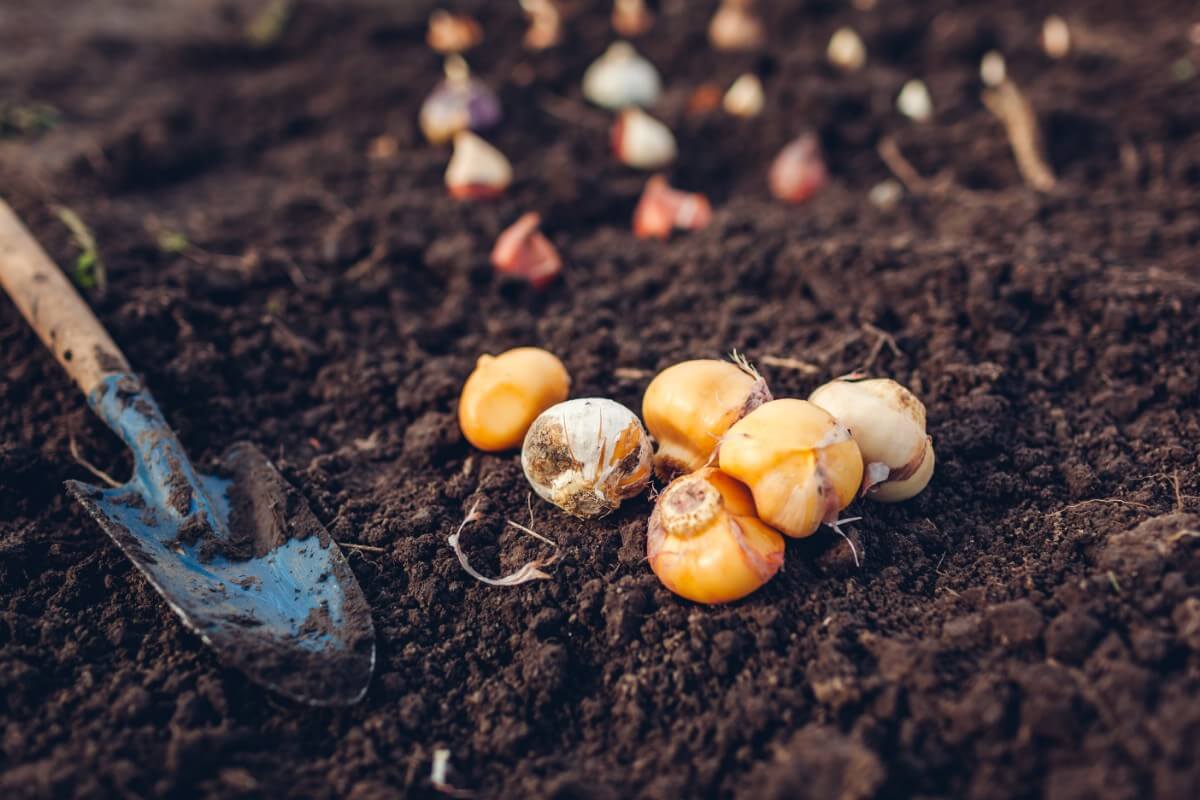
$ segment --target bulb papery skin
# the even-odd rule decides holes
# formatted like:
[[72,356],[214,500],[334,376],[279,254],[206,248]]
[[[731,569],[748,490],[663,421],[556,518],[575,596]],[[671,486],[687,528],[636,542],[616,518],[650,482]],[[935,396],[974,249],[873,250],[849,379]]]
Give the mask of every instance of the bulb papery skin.
[[454,151],[445,173],[445,183],[452,196],[461,199],[486,199],[500,196],[511,183],[513,176],[511,164],[503,154],[489,143],[469,131],[461,131],[454,136]]
[[833,524],[839,512],[853,501],[862,480],[864,466],[860,452],[848,429],[825,411],[805,400],[783,399],[766,403],[748,414],[729,429],[722,441],[718,454],[718,465],[722,471],[739,480],[751,490],[761,520],[787,536],[802,538],[813,534],[822,523]]
[[527,480],[539,496],[570,514],[584,518],[597,518],[615,510],[622,501],[641,493],[648,486],[652,470],[652,451],[648,435],[633,412],[614,401],[602,398],[581,398],[560,403],[544,411],[529,428],[522,450],[522,464]]
[[932,443],[926,432],[926,410],[920,400],[909,390],[894,380],[882,378],[870,379],[843,378],[832,381],[820,387],[811,394],[809,400],[827,411],[848,427],[859,446],[867,470],[862,492],[868,497],[885,502],[898,502],[920,493],[932,476],[934,461]]
[[695,471],[707,465],[722,438],[733,424],[772,397],[766,383],[761,377],[727,361],[701,359],[682,362],[663,370],[652,380],[643,397],[642,413],[648,429],[659,445],[655,458],[655,469],[660,478],[667,479],[676,475]]
[[748,595],[766,583],[778,572],[784,561],[784,540],[780,534],[757,518],[753,499],[747,488],[719,470],[710,467],[676,479],[660,495],[648,525],[647,556],[652,569],[667,588],[678,595],[697,602],[709,604],[732,602]]

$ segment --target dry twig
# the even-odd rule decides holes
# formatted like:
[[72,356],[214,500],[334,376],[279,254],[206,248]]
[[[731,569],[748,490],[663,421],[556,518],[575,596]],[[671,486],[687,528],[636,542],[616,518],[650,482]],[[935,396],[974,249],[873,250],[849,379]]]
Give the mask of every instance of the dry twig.
[[69,447],[69,451],[75,461],[94,476],[113,488],[120,487],[122,484],[110,476],[109,474],[95,466],[89,461],[83,457],[79,450],[74,431],[70,429],[68,443]]
[[280,318],[271,314],[263,315],[262,322],[265,324],[274,325],[279,332],[286,346],[298,354],[321,354],[321,348],[310,340],[296,333]]
[[550,115],[568,123],[589,129],[607,132],[611,125],[606,115],[581,104],[574,100],[551,94],[545,94],[541,99],[540,103],[544,111]]
[[387,553],[386,548],[348,542],[338,541],[337,543],[339,547],[349,549],[375,553]]
[[931,179],[922,176],[906,158],[893,138],[888,136],[881,139],[877,145],[877,154],[897,179],[901,181],[909,192],[915,195],[944,193],[951,186],[950,172],[946,171],[941,172]]
[[788,357],[783,357],[768,355],[759,358],[760,363],[777,368],[793,370],[801,372],[805,374],[817,374],[821,372],[822,368],[815,364]]
[[457,798],[469,798],[474,795],[470,790],[457,788],[449,784],[447,780],[449,766],[450,750],[446,748],[435,748],[432,757],[430,781],[434,789],[440,793]]
[[1151,510],[1148,505],[1141,503],[1114,498],[1094,498],[1070,504],[1048,514],[1047,517],[1056,517],[1077,509],[1093,504],[1103,504],[1118,505],[1136,508],[1140,510]]
[[861,368],[865,372],[873,365],[885,343],[896,358],[900,358],[903,354],[892,335],[869,323],[862,323],[863,329],[876,338]]
[[1003,123],[1020,172],[1026,183],[1035,190],[1046,193],[1057,185],[1054,173],[1045,159],[1042,139],[1036,116],[1031,105],[1025,96],[1012,81],[1007,79],[994,88],[986,89],[982,96],[983,104]]

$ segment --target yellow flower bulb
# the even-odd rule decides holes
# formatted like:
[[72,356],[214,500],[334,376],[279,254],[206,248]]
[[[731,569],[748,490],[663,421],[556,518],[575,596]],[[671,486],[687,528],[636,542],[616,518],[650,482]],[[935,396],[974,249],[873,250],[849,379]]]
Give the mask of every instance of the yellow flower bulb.
[[523,347],[507,351],[497,356],[482,355],[464,385],[458,408],[460,426],[466,439],[477,448],[487,451],[501,451],[520,447],[532,422],[544,411],[567,398],[571,379],[565,367],[557,357],[540,348]]
[[729,602],[745,597],[769,581],[781,567],[784,557],[784,541],[781,535],[756,517],[753,499],[747,488],[719,470],[710,467],[676,479],[661,493],[649,523],[647,554],[652,569],[667,588],[686,599],[708,604]]
[[846,427],[825,411],[810,402],[796,399],[780,399],[760,406],[731,427],[722,441],[718,454],[718,463],[721,470],[744,483],[752,492],[759,518],[786,535],[799,538],[812,535],[822,523],[835,523],[840,510],[851,503],[861,483],[864,467],[859,449]]
[[660,478],[666,479],[675,475],[695,471],[707,465],[721,438],[736,421],[771,398],[765,381],[745,365],[720,360],[690,360],[672,366],[659,373],[649,385],[643,398],[642,415],[648,430],[658,443],[654,466]]

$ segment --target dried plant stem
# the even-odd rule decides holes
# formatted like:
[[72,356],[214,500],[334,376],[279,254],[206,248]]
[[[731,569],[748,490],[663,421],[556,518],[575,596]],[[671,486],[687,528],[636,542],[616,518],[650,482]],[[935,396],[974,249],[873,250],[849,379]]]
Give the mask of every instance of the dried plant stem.
[[611,126],[606,116],[574,100],[556,95],[546,94],[541,99],[540,104],[546,113],[563,121],[581,127],[594,130],[607,132]]
[[362,259],[351,266],[342,276],[346,279],[352,281],[358,281],[370,273],[384,258],[387,254],[386,245],[382,242],[377,242],[369,253]]
[[294,332],[283,320],[271,313],[263,316],[261,321],[266,324],[275,326],[288,347],[298,354],[321,354],[321,349],[318,345]]
[[1035,113],[1027,98],[1012,81],[1007,79],[994,88],[985,90],[982,96],[983,104],[1003,123],[1019,169],[1025,182],[1034,189],[1041,192],[1048,192],[1056,186],[1056,179],[1043,154],[1043,144]]
[[869,323],[863,323],[862,328],[876,338],[861,368],[865,372],[873,365],[884,345],[888,346],[893,355],[899,359],[903,354],[892,335]]
[[[513,520],[506,520],[506,524],[539,540],[554,547],[557,547],[556,543],[552,540],[538,533],[531,528],[512,521]],[[544,564],[548,564],[557,559],[557,554],[548,561]]]
[[1071,511],[1093,504],[1101,504],[1120,505],[1143,510],[1149,510],[1150,508],[1147,504],[1113,498],[1094,498],[1067,505],[1047,515],[1050,517],[1056,517]]
[[921,175],[903,154],[894,139],[888,135],[877,143],[877,154],[893,174],[905,187],[909,192],[915,195],[926,194],[941,190],[944,186],[941,178],[932,181]]
[[472,791],[455,787],[447,782],[451,752],[448,748],[438,747],[433,750],[430,775],[430,782],[433,788],[440,793],[454,798],[469,798],[475,796]]
[[758,360],[763,364],[774,367],[783,369],[787,369],[801,372],[805,374],[817,374],[821,372],[822,368],[815,364],[788,357],[783,357],[768,355],[764,355]]
[[74,432],[72,429],[69,433],[69,451],[75,461],[97,478],[101,480],[111,487],[116,488],[123,485],[109,475],[109,474],[95,466],[89,461],[83,457],[79,450]]

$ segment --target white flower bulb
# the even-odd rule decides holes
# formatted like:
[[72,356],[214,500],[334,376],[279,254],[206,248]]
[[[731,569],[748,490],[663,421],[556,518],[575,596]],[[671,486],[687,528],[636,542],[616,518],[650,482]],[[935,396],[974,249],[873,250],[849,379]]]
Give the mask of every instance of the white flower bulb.
[[933,101],[926,84],[922,81],[915,79],[906,82],[902,88],[896,100],[897,108],[906,116],[915,121],[922,122],[928,121],[933,116]]
[[661,168],[671,163],[677,155],[677,147],[674,135],[667,126],[636,107],[623,110],[614,123],[612,131],[612,146],[615,154],[621,162],[636,169],[653,170]]
[[510,162],[500,151],[478,136],[468,131],[461,131],[454,136],[454,151],[445,173],[445,183],[452,196],[462,199],[477,199],[494,197],[503,193],[512,181],[513,173]]
[[926,434],[926,415],[924,405],[907,389],[892,379],[869,379],[839,378],[820,387],[810,395],[809,401],[824,409],[849,428],[860,449],[865,466],[863,489],[869,498],[885,502],[897,502],[911,498],[924,489],[932,475],[935,461],[931,440]]
[[650,106],[656,102],[662,91],[661,81],[658,72],[652,64],[638,54],[631,44],[619,40],[610,46],[607,51],[588,68],[583,77],[583,93],[590,102],[611,110],[616,110],[630,106]]
[[827,47],[827,57],[832,64],[845,71],[852,72],[861,69],[865,64],[867,55],[865,46],[860,36],[852,28],[844,27],[836,31],[831,38]]
[[641,493],[648,485],[652,470],[652,450],[649,438],[638,418],[627,408],[614,401],[602,398],[587,398],[566,401],[553,406],[537,417],[526,434],[522,451],[522,465],[528,481],[539,496],[570,514],[586,518],[600,517],[616,509],[622,501]]
[[747,118],[758,116],[762,111],[765,104],[765,94],[763,85],[760,79],[752,73],[746,73],[741,76],[730,86],[723,99],[723,105],[728,114]]

